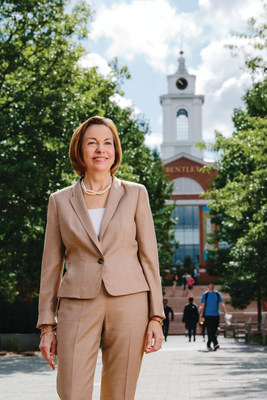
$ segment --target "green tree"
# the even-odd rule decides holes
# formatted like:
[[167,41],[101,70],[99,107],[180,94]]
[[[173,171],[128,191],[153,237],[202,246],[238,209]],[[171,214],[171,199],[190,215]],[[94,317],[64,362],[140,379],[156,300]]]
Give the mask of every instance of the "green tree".
[[42,251],[42,245],[47,197],[51,192],[68,181],[66,177],[70,169],[67,159],[67,141],[69,140],[70,132],[76,122],[75,115],[75,99],[77,95],[69,84],[76,79],[76,64],[82,53],[82,48],[76,38],[86,36],[86,24],[90,9],[82,3],[78,4],[71,14],[65,13],[65,2],[60,0],[38,1],[26,0],[28,1],[7,1],[1,2],[0,16],[1,20],[0,75],[1,101],[0,105],[1,125],[0,141],[1,159],[1,204],[2,208],[1,221],[1,267],[0,272],[1,304],[7,299],[13,302],[20,297],[24,301],[38,291],[40,255]]
[[[1,191],[0,196],[2,211],[0,222],[2,243],[0,255],[1,259],[0,278],[1,321],[3,325],[0,329],[4,331],[5,323],[10,316],[10,308],[6,307],[7,302],[17,309],[22,310],[21,315],[9,321],[9,329],[25,331],[33,328],[35,315],[30,308],[35,307],[39,285],[40,267],[48,196],[53,192],[72,183],[77,177],[72,170],[68,157],[68,147],[72,133],[77,126],[92,115],[104,115],[113,119],[118,127],[122,143],[124,158],[118,177],[143,183],[148,187],[157,234],[160,262],[162,271],[171,263],[170,250],[173,238],[170,233],[173,221],[170,208],[163,207],[171,192],[159,156],[144,145],[144,139],[149,130],[147,123],[139,117],[134,116],[132,108],[122,109],[113,99],[114,94],[124,95],[121,86],[123,80],[129,78],[127,67],[119,67],[116,60],[112,61],[110,75],[104,79],[96,68],[84,69],[79,66],[78,61],[84,52],[81,41],[89,35],[86,27],[91,13],[90,8],[82,1],[76,3],[74,8],[67,13],[64,0],[11,0],[1,2],[0,15],[1,20],[0,71],[1,100],[0,107],[1,135],[0,143],[1,159]],[[25,301],[28,306],[28,313],[24,313]]]
[[[217,265],[221,268],[215,271],[225,278],[225,286],[229,289],[233,305],[237,307],[245,307],[253,300],[263,298],[267,288],[266,282],[262,278],[267,270],[267,259],[264,248],[267,238],[266,228],[267,220],[267,210],[266,206],[267,186],[266,152],[267,138],[267,124],[266,120],[259,118],[244,117],[249,128],[234,132],[232,138],[225,138],[218,133],[214,150],[223,151],[218,166],[218,172],[208,196],[215,200],[209,205],[214,219],[219,228],[213,238],[217,241],[228,243],[228,249],[216,255],[220,256],[210,263],[213,267]],[[244,292],[244,296],[240,296],[238,288],[244,286],[245,280],[249,289]]]
[[[235,126],[235,130],[231,138],[225,138],[220,133],[216,132],[216,142],[212,149],[219,154],[219,160],[217,165],[218,173],[210,191],[206,196],[214,200],[210,205],[213,221],[220,227],[211,238],[211,242],[227,242],[227,247],[220,250],[211,251],[209,255],[209,270],[223,278],[225,288],[230,294],[233,307],[245,308],[252,301],[256,300],[258,304],[258,321],[261,321],[261,301],[267,298],[267,285],[265,277],[267,270],[267,257],[265,249],[267,241],[267,171],[266,152],[267,144],[266,97],[267,79],[255,81],[267,67],[260,55],[246,60],[246,65],[251,73],[253,83],[252,88],[247,90],[244,96],[245,109],[234,109],[233,121]],[[255,19],[250,22],[252,28],[250,34],[247,38],[254,48],[262,50],[266,48],[266,24],[257,28]]]

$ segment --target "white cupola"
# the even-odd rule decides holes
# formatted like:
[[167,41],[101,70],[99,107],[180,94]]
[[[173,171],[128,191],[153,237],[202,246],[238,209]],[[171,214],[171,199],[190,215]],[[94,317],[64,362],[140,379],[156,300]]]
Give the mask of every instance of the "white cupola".
[[188,73],[185,64],[185,60],[183,56],[183,51],[180,51],[180,57],[177,59],[179,64],[176,73],[167,77],[168,83],[168,94],[160,96],[160,101],[163,108],[163,142],[161,146],[163,161],[172,158],[178,154],[183,153],[202,159],[203,159],[203,151],[196,148],[196,142],[202,141],[202,106],[204,102],[204,95],[195,95],[195,88],[196,76]]

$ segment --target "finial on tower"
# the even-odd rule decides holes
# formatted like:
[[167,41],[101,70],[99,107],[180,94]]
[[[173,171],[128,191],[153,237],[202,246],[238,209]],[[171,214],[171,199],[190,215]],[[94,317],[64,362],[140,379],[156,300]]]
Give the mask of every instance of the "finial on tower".
[[179,55],[180,53],[180,57],[178,59],[179,66],[177,72],[177,73],[184,74],[188,74],[188,73],[185,66],[185,60],[183,56],[184,52],[183,50],[180,50]]

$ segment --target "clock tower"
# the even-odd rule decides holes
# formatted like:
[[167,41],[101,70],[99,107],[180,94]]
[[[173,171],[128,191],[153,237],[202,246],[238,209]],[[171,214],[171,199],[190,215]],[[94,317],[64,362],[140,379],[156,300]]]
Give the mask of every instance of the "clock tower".
[[195,95],[195,86],[196,76],[188,73],[185,66],[185,60],[183,56],[183,51],[180,51],[179,64],[178,69],[176,73],[167,77],[168,83],[168,94],[160,96],[160,101],[163,108],[163,142],[161,146],[163,160],[169,159],[180,153],[184,153],[203,160],[203,151],[196,147],[196,142],[202,141],[202,106],[204,102],[204,95]]
[[[188,73],[185,66],[185,61],[181,50],[179,60],[179,65],[176,73],[168,76],[168,94],[160,96],[160,100],[163,110],[163,132],[162,155],[165,171],[174,187],[172,196],[168,203],[177,203],[173,214],[179,218],[174,228],[175,238],[179,244],[179,248],[175,250],[174,259],[174,266],[183,266],[187,256],[199,270],[199,280],[203,282],[206,278],[212,282],[212,277],[206,277],[206,259],[209,248],[208,235],[215,230],[210,220],[208,205],[210,201],[203,196],[204,192],[208,190],[216,174],[216,167],[204,161],[203,151],[196,147],[196,143],[202,140],[202,108],[204,101],[204,95],[195,95],[195,88],[196,76]],[[202,167],[209,165],[209,170],[203,172]]]

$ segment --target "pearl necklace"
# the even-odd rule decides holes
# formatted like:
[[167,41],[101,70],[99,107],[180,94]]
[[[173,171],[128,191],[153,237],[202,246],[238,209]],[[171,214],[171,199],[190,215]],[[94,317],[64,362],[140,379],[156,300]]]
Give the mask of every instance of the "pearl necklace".
[[84,183],[84,179],[81,180],[81,186],[85,194],[90,195],[101,195],[105,193],[106,191],[110,189],[113,181],[112,182],[112,177],[111,175],[110,182],[110,183],[104,190],[100,191],[94,191],[86,188]]

